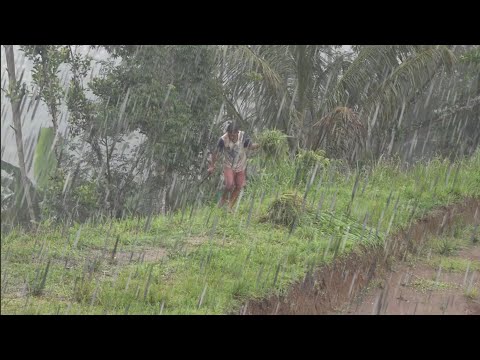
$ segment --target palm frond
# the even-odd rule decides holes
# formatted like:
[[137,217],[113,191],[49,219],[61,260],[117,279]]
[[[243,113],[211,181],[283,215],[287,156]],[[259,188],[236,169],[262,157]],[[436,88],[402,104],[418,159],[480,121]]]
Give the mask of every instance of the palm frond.
[[394,46],[396,45],[374,45],[362,47],[358,55],[353,61],[336,85],[327,92],[321,109],[324,114],[331,112],[336,106],[343,106],[348,103],[349,91],[355,90],[362,92],[374,83],[375,76],[380,77],[384,74],[387,74],[399,65],[400,59],[396,56],[397,52],[405,53],[412,53],[416,51],[416,46],[408,45]]
[[365,127],[360,118],[358,113],[347,107],[338,107],[318,121],[313,128],[318,128],[318,132],[315,149],[321,147],[326,150],[327,157],[332,158],[344,158],[354,160],[363,147],[365,136]]
[[451,70],[456,60],[455,55],[445,46],[433,46],[426,48],[410,57],[396,68],[383,82],[374,93],[367,98],[363,106],[365,116],[370,116],[378,107],[382,114],[382,118],[389,118],[405,99],[409,97],[416,91],[423,88],[441,68]]

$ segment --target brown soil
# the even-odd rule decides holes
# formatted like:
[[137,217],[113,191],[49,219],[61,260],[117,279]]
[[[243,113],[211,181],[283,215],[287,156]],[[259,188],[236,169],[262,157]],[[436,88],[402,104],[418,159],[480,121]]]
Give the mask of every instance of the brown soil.
[[[272,296],[266,299],[249,301],[239,310],[240,314],[367,314],[475,314],[479,313],[478,300],[469,300],[465,295],[462,286],[466,275],[466,282],[478,287],[479,276],[478,271],[467,274],[441,273],[437,276],[438,269],[431,268],[424,264],[420,264],[412,268],[402,261],[424,244],[428,235],[440,236],[448,232],[457,218],[461,218],[465,224],[478,224],[480,219],[480,199],[467,199],[462,202],[438,209],[412,224],[408,228],[389,239],[384,247],[365,247],[359,246],[357,250],[337,259],[333,263],[322,266],[312,273],[306,275],[304,280],[294,285],[285,296]],[[442,289],[421,291],[414,284],[431,284],[427,281],[433,278],[442,284]],[[464,251],[458,255],[471,260],[478,260],[478,246],[473,250]],[[368,285],[377,281],[382,278],[383,288],[369,289]],[[395,270],[392,265],[398,265]]]
[[[480,315],[480,303],[477,299],[469,299],[465,294],[465,288],[478,290],[480,283],[480,275],[478,271],[472,271],[461,273],[446,272],[423,263],[412,266],[402,263],[395,271],[391,271],[377,283],[374,289],[369,289],[366,295],[358,297],[343,313],[350,314],[390,314],[397,315],[408,314],[412,315],[417,314],[429,315],[452,314],[462,315],[475,314]],[[476,247],[474,251],[477,256],[477,261],[480,260],[480,247]]]
[[[156,247],[152,246],[148,247],[143,246],[127,251],[117,251],[112,262],[112,251],[105,252],[105,249],[92,249],[88,255],[88,258],[93,259],[104,259],[108,260],[113,264],[123,266],[133,263],[156,262],[165,258],[168,254],[168,249],[161,247]],[[208,239],[205,237],[196,236],[187,239],[185,250],[189,251],[200,245]],[[69,258],[68,266],[71,267],[77,264]],[[60,261],[65,262],[62,258]]]

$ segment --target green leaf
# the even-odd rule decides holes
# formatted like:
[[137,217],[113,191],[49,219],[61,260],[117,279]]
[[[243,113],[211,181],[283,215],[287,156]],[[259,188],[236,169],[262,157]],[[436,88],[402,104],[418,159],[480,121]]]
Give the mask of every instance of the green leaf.
[[39,138],[37,145],[35,149],[34,160],[34,176],[36,181],[39,188],[42,189],[46,187],[51,176],[55,170],[57,163],[53,147],[53,143],[55,138],[54,128],[41,128]]
[[[1,170],[6,172],[11,177],[1,176],[2,196],[2,210],[5,208],[10,209],[18,216],[26,216],[28,210],[26,202],[24,198],[24,190],[21,178],[21,172],[18,167],[3,160],[1,160]],[[35,187],[31,182],[30,179],[27,178],[30,190],[34,195],[33,200],[37,202],[37,195]],[[15,200],[9,200],[13,195]]]

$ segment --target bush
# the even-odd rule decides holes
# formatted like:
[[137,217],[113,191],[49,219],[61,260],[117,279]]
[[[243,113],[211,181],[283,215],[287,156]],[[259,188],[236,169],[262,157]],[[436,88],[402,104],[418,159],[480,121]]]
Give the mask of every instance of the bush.
[[60,221],[66,219],[70,214],[75,221],[83,222],[89,218],[89,216],[99,208],[98,199],[102,198],[97,192],[95,183],[84,180],[77,179],[76,183],[74,187],[68,186],[64,193],[66,178],[63,169],[58,169],[51,178],[45,191],[44,198],[41,204],[43,218],[52,218]]
[[286,226],[291,226],[298,221],[303,211],[303,199],[299,196],[297,192],[285,192],[277,199],[271,204],[266,215],[260,220],[270,222],[276,224]]
[[296,157],[296,164],[298,172],[298,176],[308,182],[308,176],[318,163],[319,168],[325,168],[330,164],[329,159],[325,157],[325,152],[322,150],[308,150],[300,149]]
[[258,137],[258,141],[265,156],[269,160],[274,158],[278,160],[285,158],[287,156],[288,152],[287,136],[278,130],[266,130],[261,133]]

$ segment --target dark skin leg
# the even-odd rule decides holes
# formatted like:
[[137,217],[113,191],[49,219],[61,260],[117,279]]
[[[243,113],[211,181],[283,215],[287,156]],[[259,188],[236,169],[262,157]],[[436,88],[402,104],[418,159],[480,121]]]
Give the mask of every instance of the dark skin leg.
[[235,187],[235,188],[232,194],[230,201],[230,209],[234,209],[233,208],[240,193],[241,189],[241,187]]
[[230,209],[233,209],[234,206],[241,191],[245,184],[246,171],[242,171],[244,172],[236,173],[234,178],[235,184],[235,188],[232,194],[230,202]]
[[223,192],[222,197],[219,203],[219,207],[221,207],[227,202],[229,197],[230,191],[229,189],[225,189]]

